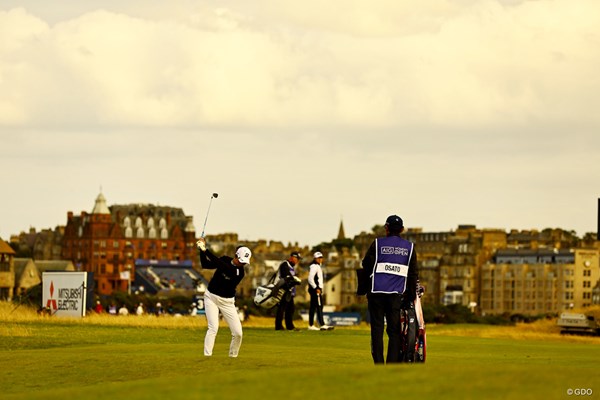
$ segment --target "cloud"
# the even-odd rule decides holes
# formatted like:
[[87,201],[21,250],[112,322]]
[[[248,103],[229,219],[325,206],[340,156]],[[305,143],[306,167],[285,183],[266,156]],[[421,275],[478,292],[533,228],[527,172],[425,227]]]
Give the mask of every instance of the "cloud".
[[[558,121],[599,120],[592,105],[597,96],[599,83],[594,70],[600,62],[598,42],[599,11],[596,2],[584,1],[576,8],[567,0],[501,3],[489,0],[457,2],[432,0],[409,6],[409,2],[354,2],[345,8],[340,1],[330,2],[320,13],[303,3],[263,2],[269,13],[252,15],[228,8],[201,9],[186,18],[150,19],[98,9],[50,26],[21,8],[0,13],[4,33],[0,48],[0,124],[6,126],[102,126],[255,127],[275,129],[288,126],[357,127],[381,129],[400,126],[436,124],[463,126],[484,126],[497,123],[522,124],[549,118]],[[282,16],[286,29],[269,19]]]
[[[242,236],[281,239],[301,238],[306,244],[335,237],[341,213],[349,235],[369,228],[390,213],[400,212],[409,224],[430,230],[454,228],[460,222],[489,227],[541,228],[552,225],[588,230],[595,222],[593,182],[597,182],[598,137],[599,49],[600,4],[595,0],[580,0],[575,8],[571,0],[460,0],[316,2],[218,0],[209,2],[142,0],[104,0],[101,10],[95,1],[48,5],[34,0],[4,0],[25,8],[0,8],[0,168],[11,173],[6,182],[21,198],[7,201],[4,210],[24,209],[28,214],[2,216],[4,236],[31,222],[39,227],[63,222],[66,210],[90,209],[101,184],[110,203],[155,202],[181,207],[200,224],[210,192],[221,192],[210,229],[238,231]],[[51,213],[36,203],[42,192]]]

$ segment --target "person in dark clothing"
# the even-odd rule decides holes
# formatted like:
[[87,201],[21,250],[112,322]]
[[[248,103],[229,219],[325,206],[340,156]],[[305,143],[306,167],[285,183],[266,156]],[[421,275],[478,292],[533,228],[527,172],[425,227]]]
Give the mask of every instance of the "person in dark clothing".
[[242,325],[235,306],[235,296],[236,288],[245,275],[244,266],[250,262],[251,252],[247,247],[241,246],[237,248],[234,258],[228,256],[216,257],[206,246],[205,238],[201,238],[197,243],[200,254],[202,268],[216,270],[210,281],[204,296],[204,305],[208,326],[204,343],[204,356],[211,356],[219,326],[219,311],[223,316],[223,318],[229,326],[232,336],[229,352],[229,357],[237,357],[241,346],[242,338]]
[[387,322],[388,348],[387,355],[385,359],[385,363],[394,363],[401,362],[401,330],[400,321],[403,302],[411,302],[415,300],[418,275],[417,256],[413,243],[400,237],[404,227],[402,219],[396,215],[392,215],[387,218],[385,226],[387,236],[375,239],[369,248],[362,262],[362,270],[358,270],[359,282],[358,295],[367,295],[371,326],[371,352],[375,364],[384,364],[383,347],[384,317]]
[[[283,323],[285,319],[285,329],[290,330],[296,330],[293,320],[295,309],[294,298],[296,294],[296,288],[292,286],[277,306],[275,322],[275,330],[284,330]],[[299,252],[293,251],[287,260],[280,264],[278,271],[278,278],[284,280],[288,277],[296,275],[295,267],[301,259]]]

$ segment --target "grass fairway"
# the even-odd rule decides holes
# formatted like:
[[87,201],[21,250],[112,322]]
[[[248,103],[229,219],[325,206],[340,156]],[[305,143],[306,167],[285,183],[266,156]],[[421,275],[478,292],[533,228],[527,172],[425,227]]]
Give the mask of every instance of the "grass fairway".
[[600,356],[600,340],[596,338],[562,338],[555,333],[539,334],[527,328],[494,328],[482,326],[431,326],[428,330],[428,357],[426,365],[373,366],[369,352],[369,328],[339,328],[330,332],[277,332],[259,322],[244,326],[244,338],[239,358],[227,358],[230,334],[224,325],[218,335],[213,358],[206,358],[201,354],[206,324],[202,318],[109,317],[89,316],[82,320],[69,320],[53,318],[3,316],[0,312],[0,399],[58,399],[73,398],[96,399],[301,399],[324,397],[330,399],[393,399],[397,398],[444,399],[554,399],[579,397],[566,394],[569,388],[591,388],[595,393],[587,398],[597,398],[600,388],[597,369]]

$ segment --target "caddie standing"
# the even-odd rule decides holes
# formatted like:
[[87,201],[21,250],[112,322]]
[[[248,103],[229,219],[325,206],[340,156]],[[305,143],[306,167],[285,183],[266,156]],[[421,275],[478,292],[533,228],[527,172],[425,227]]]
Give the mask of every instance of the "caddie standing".
[[236,288],[245,275],[244,266],[248,264],[252,253],[249,248],[241,246],[236,249],[234,258],[227,256],[217,257],[208,249],[204,238],[200,238],[197,243],[200,254],[200,260],[203,268],[216,270],[210,281],[204,296],[204,305],[208,326],[204,343],[204,356],[212,356],[214,344],[219,327],[219,311],[230,328],[232,338],[229,351],[229,357],[237,357],[241,346],[243,333],[240,319],[235,306],[235,296]]
[[385,222],[386,236],[376,238],[370,246],[362,262],[363,269],[359,275],[359,295],[367,295],[371,329],[371,352],[375,364],[384,364],[383,336],[384,330],[384,317],[387,322],[388,348],[387,355],[385,359],[385,363],[395,363],[400,362],[401,346],[401,309],[404,301],[410,302],[414,301],[416,294],[416,284],[418,276],[417,258],[413,243],[400,237],[404,227],[402,219],[396,215],[390,215]]
[[[293,320],[295,309],[294,298],[296,295],[296,289],[292,286],[277,306],[275,322],[275,330],[285,330],[295,331],[298,330],[295,326]],[[280,279],[286,280],[296,276],[295,266],[299,264],[302,257],[299,252],[293,251],[288,259],[281,263],[277,272]],[[283,325],[284,320],[285,322],[285,329]]]

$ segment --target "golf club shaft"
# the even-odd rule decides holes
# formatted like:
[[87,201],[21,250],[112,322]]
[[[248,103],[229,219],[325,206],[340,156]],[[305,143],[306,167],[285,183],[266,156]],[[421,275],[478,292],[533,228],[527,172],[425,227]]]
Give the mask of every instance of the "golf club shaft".
[[212,200],[214,196],[211,196],[208,207],[207,212],[204,223],[201,235],[202,238],[204,238],[205,234],[205,229],[207,221],[208,216],[210,211],[211,203],[212,205]]

